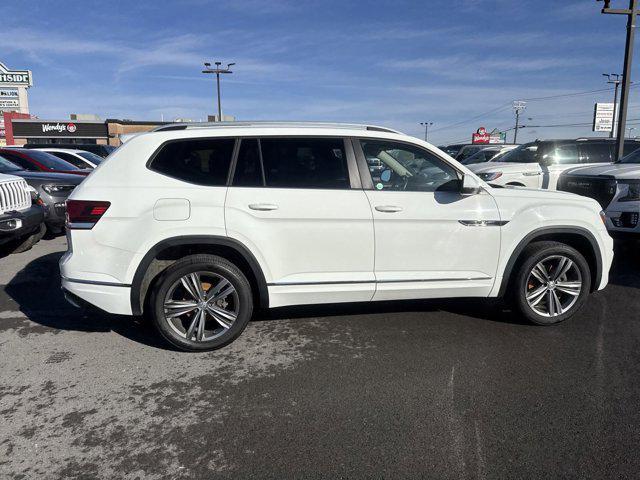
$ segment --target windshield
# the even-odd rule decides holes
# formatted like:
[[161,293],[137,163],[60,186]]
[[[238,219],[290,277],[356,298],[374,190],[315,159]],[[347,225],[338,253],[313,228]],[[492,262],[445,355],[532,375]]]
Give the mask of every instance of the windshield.
[[104,159],[101,157],[93,153],[84,151],[78,151],[77,154],[79,155],[90,162],[96,165],[99,165]]
[[0,158],[0,173],[8,173],[21,171],[22,169],[3,157],[1,155]]
[[530,143],[528,144],[524,144],[502,155],[499,160],[501,162],[524,163],[539,163],[538,146],[536,143]]
[[493,148],[485,148],[462,160],[460,163],[467,165],[486,162],[490,160],[499,153],[499,149]]
[[54,170],[70,171],[71,170],[79,170],[77,167],[55,156],[45,152],[41,151],[33,150],[29,150],[26,154],[49,169]]
[[626,163],[633,164],[640,163],[640,149],[638,149],[620,159],[619,163]]

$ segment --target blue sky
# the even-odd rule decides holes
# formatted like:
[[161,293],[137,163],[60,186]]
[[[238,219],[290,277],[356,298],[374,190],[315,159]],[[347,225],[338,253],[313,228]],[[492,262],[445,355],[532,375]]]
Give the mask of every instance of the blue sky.
[[[612,93],[607,91],[563,97],[555,96],[606,88],[602,72],[621,72],[625,30],[624,17],[600,15],[601,5],[592,0],[437,0],[403,1],[227,0],[31,1],[4,0],[2,8],[4,20],[0,60],[12,69],[32,69],[35,85],[30,91],[31,112],[42,118],[68,118],[69,113],[95,113],[104,118],[152,119],[203,118],[214,111],[214,77],[200,74],[203,60],[235,62],[234,74],[223,77],[223,110],[239,119],[267,119],[366,122],[394,127],[420,137],[420,121],[434,121],[430,141],[437,143],[466,140],[477,127],[507,128],[513,125],[512,100],[555,97],[529,101],[522,123],[532,125],[590,123],[594,101],[611,101]],[[525,129],[520,134],[522,139],[591,135],[589,126]],[[632,88],[630,119],[640,118],[640,105]]]

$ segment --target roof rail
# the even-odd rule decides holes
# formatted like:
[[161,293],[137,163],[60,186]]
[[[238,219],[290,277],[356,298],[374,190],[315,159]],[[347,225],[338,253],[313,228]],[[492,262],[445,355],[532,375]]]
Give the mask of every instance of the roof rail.
[[204,128],[227,128],[231,127],[242,128],[288,127],[305,128],[319,128],[354,129],[385,132],[390,133],[403,134],[403,133],[389,128],[372,125],[343,123],[321,122],[269,121],[234,121],[230,122],[205,122],[177,123],[161,126],[151,130],[157,132],[161,131],[186,130]]

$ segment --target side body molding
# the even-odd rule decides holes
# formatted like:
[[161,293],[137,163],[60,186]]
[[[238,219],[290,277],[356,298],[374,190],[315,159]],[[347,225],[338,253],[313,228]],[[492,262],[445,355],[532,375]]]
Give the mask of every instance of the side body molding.
[[268,308],[269,303],[267,283],[263,272],[258,262],[253,254],[240,242],[234,239],[228,237],[205,235],[203,236],[197,235],[191,236],[182,236],[169,238],[161,241],[152,247],[145,255],[139,264],[134,275],[131,287],[131,292],[130,296],[133,315],[141,315],[143,310],[143,299],[141,295],[144,277],[150,265],[158,253],[170,247],[193,245],[200,245],[221,246],[233,249],[238,254],[247,262],[256,280],[258,288],[258,294],[260,301],[260,307],[264,308]]
[[595,260],[596,268],[592,280],[593,285],[598,285],[603,274],[602,257],[599,245],[596,239],[590,231],[584,228],[575,226],[577,227],[542,227],[531,232],[522,239],[518,244],[511,255],[503,273],[502,281],[498,295],[498,297],[503,297],[507,290],[511,274],[519,256],[526,247],[532,242],[539,238],[556,234],[569,234],[578,235],[589,241]]

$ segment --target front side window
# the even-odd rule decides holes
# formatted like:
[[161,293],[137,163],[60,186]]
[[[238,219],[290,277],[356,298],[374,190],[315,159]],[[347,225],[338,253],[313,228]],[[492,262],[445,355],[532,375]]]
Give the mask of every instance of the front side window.
[[539,145],[535,143],[530,143],[521,145],[512,150],[509,151],[501,156],[499,162],[517,163],[538,163],[540,160],[539,149]]
[[428,151],[415,146],[397,142],[381,140],[359,140],[368,165],[379,163],[383,166],[375,171],[370,168],[374,189],[380,190],[433,192],[458,190],[459,178],[455,169]]
[[91,152],[85,151],[78,151],[77,154],[81,156],[83,158],[96,165],[98,165],[105,159]]
[[350,189],[350,185],[347,162],[343,139],[339,138],[261,138],[260,142],[265,183],[267,187],[290,188]]
[[231,160],[235,143],[235,139],[190,139],[175,141],[165,144],[158,152],[149,165],[150,169],[159,173],[195,184],[209,186],[222,186],[226,185]]

